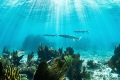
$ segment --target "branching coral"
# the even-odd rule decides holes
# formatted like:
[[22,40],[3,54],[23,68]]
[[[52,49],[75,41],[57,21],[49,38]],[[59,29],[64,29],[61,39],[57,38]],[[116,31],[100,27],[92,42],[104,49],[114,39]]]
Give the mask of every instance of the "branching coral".
[[15,67],[12,65],[6,66],[8,67],[4,70],[6,71],[3,71],[2,63],[0,61],[0,80],[21,80],[20,72],[17,67]]
[[83,77],[84,79],[85,75],[84,77],[82,76],[83,74],[83,69],[82,71],[83,67],[82,69],[82,64],[84,60],[77,60],[79,61],[75,61],[77,62],[75,63],[70,67],[69,68],[68,73],[67,71],[67,76],[68,76],[70,80],[82,80]]
[[47,56],[45,51],[44,50],[42,46],[42,44],[40,44],[38,48],[37,55],[38,53],[38,58],[42,59],[40,60],[42,61],[47,60]]
[[26,74],[26,75],[28,79],[32,79],[37,68],[37,62],[36,64],[33,58],[34,58],[34,53],[33,52],[29,54],[28,54],[26,63],[20,65],[21,73],[22,74]]
[[114,54],[117,55],[117,54],[120,55],[120,43],[119,45],[115,47]]
[[59,59],[61,58],[59,58],[55,59],[55,60],[52,64],[50,68],[48,70],[49,76],[51,79],[52,80],[57,80],[61,77],[66,73],[67,69],[66,63],[63,61]]
[[111,69],[118,72],[119,74],[120,72],[120,56],[115,55],[114,54],[108,62],[109,67],[111,67]]
[[59,58],[58,58],[56,59],[55,60],[49,68],[48,65],[46,62],[42,62],[40,63],[36,72],[34,76],[34,80],[58,80],[65,79],[61,77],[66,73],[67,70],[66,63]]
[[29,62],[33,59],[34,55],[34,52],[33,52],[29,54],[28,53],[27,62]]
[[67,64],[68,69],[67,76],[70,80],[82,80],[84,78],[89,80],[90,79],[90,75],[85,69],[85,67],[82,68],[82,64],[84,60],[80,60],[80,54],[74,54],[72,55],[64,56],[64,58]]
[[[33,78],[34,73],[36,70],[36,65],[35,65],[33,60],[32,60],[34,56],[33,54],[35,54],[33,52],[29,54],[28,53],[27,61],[24,65],[24,63],[20,63],[20,61],[23,57],[23,54],[22,56],[18,56],[20,55],[18,54],[25,53],[25,51],[14,51],[10,54],[9,55],[10,58],[5,57],[1,56],[0,57],[0,62],[4,63],[3,64],[4,69],[6,69],[6,65],[10,65],[10,63],[15,64],[13,65],[18,66],[18,68],[22,69],[21,73],[24,74],[26,74],[29,79]],[[4,53],[7,52],[9,51],[7,50],[6,52],[6,48],[4,48],[3,51]],[[21,64],[21,65],[20,66],[20,64]]]
[[19,73],[20,73],[20,72],[17,67],[12,66],[14,65],[10,65],[6,67],[8,68],[5,70],[5,72],[4,76],[5,80],[21,80],[21,77]]
[[[20,65],[20,61],[23,57],[24,55],[19,56],[19,54],[24,53],[26,52],[24,51],[14,51],[11,53],[5,46],[3,49],[3,54],[1,58],[0,56],[0,58],[3,62],[3,67],[4,65],[4,61],[9,62],[10,59],[10,62],[17,66]],[[9,65],[8,63],[7,65]]]
[[38,54],[38,58],[40,58],[42,62],[43,61],[47,61],[53,58],[55,58],[61,55],[60,54],[58,51],[51,49],[48,48],[48,46],[45,46],[45,48],[42,47],[42,44],[40,44],[40,45],[37,52]]
[[18,51],[13,51],[11,58],[12,59],[10,59],[13,64],[17,66],[20,65],[20,61],[23,57],[25,55],[17,56],[19,55]]
[[61,55],[63,52],[62,48],[58,48],[60,49],[58,50]]
[[28,66],[32,66],[34,64],[34,60],[33,62],[32,60],[34,56],[34,52],[33,52],[29,54],[28,53],[27,60],[27,64]]
[[115,47],[114,54],[108,62],[109,67],[113,68],[111,69],[119,73],[120,75],[120,45],[119,45]]

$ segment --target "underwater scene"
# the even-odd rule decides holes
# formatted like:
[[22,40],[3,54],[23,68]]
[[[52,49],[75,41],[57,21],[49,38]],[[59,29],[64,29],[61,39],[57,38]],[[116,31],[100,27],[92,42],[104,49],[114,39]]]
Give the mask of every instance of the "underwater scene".
[[120,0],[0,0],[0,80],[120,80]]

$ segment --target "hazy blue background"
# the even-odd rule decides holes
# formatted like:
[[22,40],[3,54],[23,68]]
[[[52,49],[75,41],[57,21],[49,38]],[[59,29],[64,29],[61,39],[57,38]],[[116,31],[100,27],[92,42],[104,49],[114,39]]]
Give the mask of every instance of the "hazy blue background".
[[[66,47],[71,46],[75,48],[77,50],[81,49],[86,50],[92,49],[107,50],[114,49],[114,46],[119,44],[120,42],[120,1],[118,0],[0,0],[0,49],[4,48],[3,47],[3,46],[7,46],[8,48],[17,49],[22,49],[35,51],[38,46],[40,42],[41,42],[50,46],[51,47],[58,49],[60,47]],[[83,36],[81,37],[83,38],[79,41],[73,41],[70,39],[65,39],[58,36],[56,37],[44,37],[43,34],[65,34],[74,35],[77,37]],[[83,33],[78,34],[73,32],[75,30],[90,30],[90,34],[81,34]]]

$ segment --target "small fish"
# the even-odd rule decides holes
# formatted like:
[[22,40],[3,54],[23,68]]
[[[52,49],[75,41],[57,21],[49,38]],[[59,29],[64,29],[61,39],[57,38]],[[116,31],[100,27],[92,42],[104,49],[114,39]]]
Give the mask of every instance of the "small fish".
[[42,36],[50,36],[54,37],[58,35],[50,34],[45,34]]
[[74,36],[68,35],[62,34],[64,35],[59,35],[60,37],[72,39],[74,40],[72,41],[79,40],[83,37],[79,37],[79,38]]
[[89,33],[89,30],[84,31],[86,30],[76,30],[73,32],[78,33]]

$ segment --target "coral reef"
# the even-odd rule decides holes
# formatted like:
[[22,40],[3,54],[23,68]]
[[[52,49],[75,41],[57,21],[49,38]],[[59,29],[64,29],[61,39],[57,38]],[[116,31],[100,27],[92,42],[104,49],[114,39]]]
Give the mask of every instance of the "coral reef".
[[34,58],[34,52],[33,52],[27,55],[27,61],[19,66],[21,70],[21,74],[26,74],[27,78],[30,80],[32,79],[37,68],[36,60],[35,62],[33,58]]
[[47,61],[52,59],[53,58],[59,57],[60,55],[61,54],[57,51],[52,49],[47,48],[49,47],[47,46],[46,45],[44,49],[42,46],[42,44],[40,44],[40,45],[37,52],[38,56],[38,58],[42,61]]
[[114,71],[118,72],[120,75],[120,45],[119,45],[115,47],[114,54],[108,62],[109,67]]
[[76,64],[75,62],[71,67],[70,66],[68,72],[67,73],[67,77],[71,80],[80,80],[84,79],[84,78],[89,80],[90,78],[90,74],[84,69],[86,68],[82,66],[82,64],[84,60],[78,60],[77,62],[76,60]]
[[[2,61],[3,65],[3,66],[5,65],[3,64],[8,65],[10,65],[8,63],[13,63],[13,64],[17,66],[20,65],[20,61],[23,57],[25,55],[18,56],[21,54],[26,52],[24,51],[16,51],[10,52],[5,46],[3,49],[3,53],[2,51],[3,55],[1,56],[0,57],[0,61]],[[5,63],[7,63],[7,64],[4,63],[7,62]]]
[[[62,48],[60,48],[57,50],[52,50],[54,49],[47,47],[49,46],[42,47],[42,45],[41,43],[37,50],[38,58],[36,60],[32,58],[34,58],[34,52],[31,53],[27,55],[27,60],[22,62],[22,59],[24,55],[20,55],[18,54],[25,53],[25,51],[16,51],[10,52],[5,46],[3,50],[3,54],[4,55],[0,56],[0,75],[0,79],[3,80],[11,80],[9,79],[16,80],[32,80],[30,79],[37,80],[66,80],[66,78],[64,76],[68,77],[71,80],[75,80],[90,79],[90,74],[87,72],[85,67],[83,67],[82,62],[83,64],[84,60],[80,59],[80,55],[79,53],[75,54],[73,48],[71,47],[66,48],[66,51],[64,51],[64,54]],[[20,73],[22,76],[22,77],[19,75]],[[15,65],[16,67],[12,66]],[[5,72],[3,71],[4,69],[5,71]],[[14,65],[9,65],[12,64]],[[57,58],[58,57],[60,58]]]
[[[78,53],[79,54],[67,55],[69,56],[64,56],[64,58],[67,64],[68,69],[67,76],[70,80],[80,80],[84,79],[84,78],[89,80],[90,79],[90,75],[85,69],[85,67],[82,67],[82,64],[84,60],[80,60],[80,54]],[[69,53],[68,52],[68,54],[69,54]]]
[[5,80],[21,80],[20,72],[17,67],[12,66],[14,65],[10,65],[6,67],[8,68],[5,70],[5,72],[4,76]]
[[50,65],[52,66],[48,67],[48,63],[44,62],[46,61],[40,63],[36,72],[34,76],[34,80],[64,80],[64,78],[62,78],[65,73],[66,73],[67,69],[66,63],[59,58],[55,59],[55,61]]
[[21,80],[20,72],[17,67],[15,67],[12,65],[8,65],[5,70],[4,72],[3,70],[2,63],[0,61],[0,80]]

